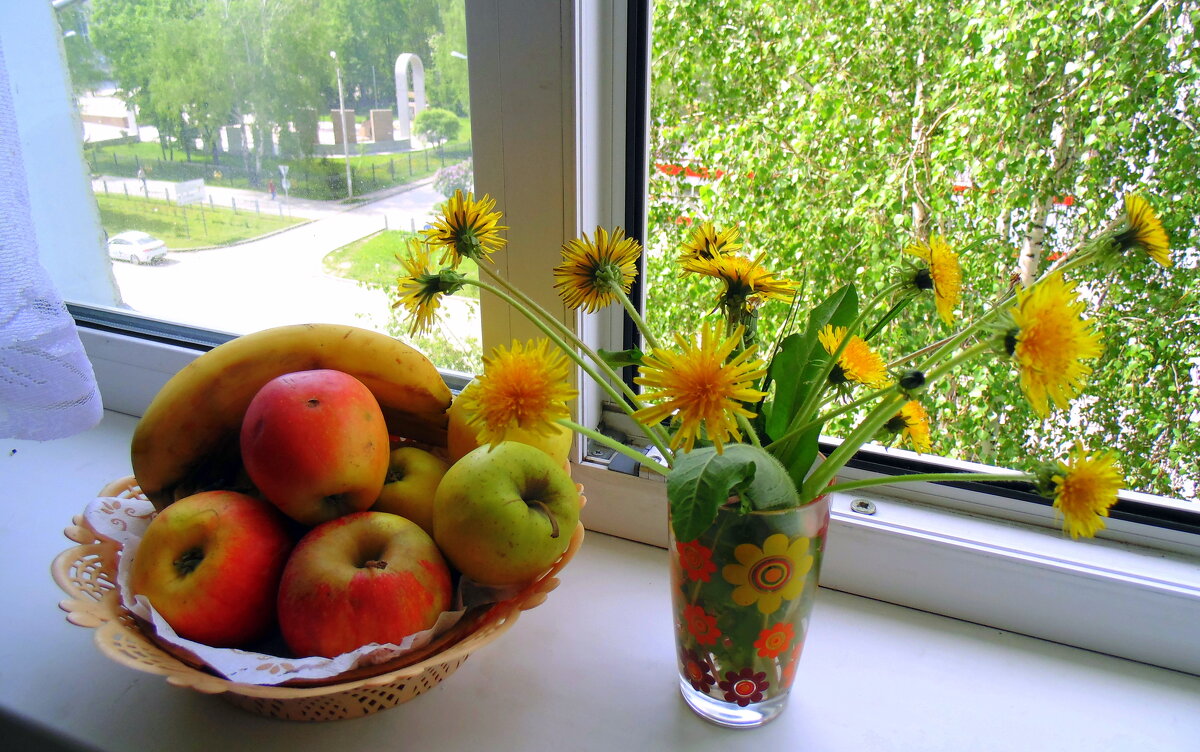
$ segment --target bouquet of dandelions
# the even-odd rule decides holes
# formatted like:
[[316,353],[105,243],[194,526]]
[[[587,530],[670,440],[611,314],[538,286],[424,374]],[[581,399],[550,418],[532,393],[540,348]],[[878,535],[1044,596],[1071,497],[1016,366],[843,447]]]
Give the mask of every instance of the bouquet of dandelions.
[[[836,474],[864,443],[878,437],[898,439],[919,452],[930,452],[928,417],[920,402],[922,391],[937,387],[958,365],[981,357],[1010,361],[1023,393],[1041,416],[1065,407],[1082,389],[1103,347],[1069,273],[1088,263],[1121,264],[1131,250],[1164,266],[1171,265],[1166,232],[1146,200],[1127,195],[1120,221],[1064,258],[1031,284],[1006,295],[949,336],[888,366],[868,341],[910,301],[930,295],[942,320],[952,327],[960,298],[961,276],[957,254],[939,236],[907,246],[904,270],[863,305],[853,284],[841,287],[802,316],[795,315],[794,284],[764,268],[764,259],[739,254],[738,231],[702,224],[677,258],[683,272],[712,278],[720,285],[718,321],[702,324],[695,340],[676,334],[673,347],[657,341],[628,297],[642,247],[619,228],[566,242],[554,274],[559,295],[570,309],[594,312],[614,303],[623,306],[643,334],[647,352],[598,353],[516,287],[489,268],[490,256],[506,245],[494,200],[457,192],[422,239],[409,242],[395,305],[410,314],[414,333],[431,329],[442,298],[470,284],[487,289],[520,311],[545,334],[544,340],[497,348],[484,359],[485,369],[464,408],[484,441],[496,443],[515,427],[549,434],[565,426],[666,476],[673,532],[680,543],[695,539],[733,498],[744,512],[804,507],[827,493],[908,481],[964,480],[963,474],[918,474],[836,483]],[[1090,537],[1100,530],[1123,482],[1112,452],[1090,452],[1078,441],[1066,459],[1045,461],[1027,471],[969,475],[970,480],[1029,481],[1050,500],[1071,537]],[[576,395],[568,375],[571,360],[640,426],[664,459],[661,463],[571,420],[566,403]],[[755,340],[759,308],[767,300],[792,304],[794,325],[764,351]],[[857,424],[823,460],[816,441],[826,421],[848,414],[858,415]],[[618,368],[637,366],[639,394],[618,378]],[[456,270],[465,257],[477,261],[482,279],[472,280]]]

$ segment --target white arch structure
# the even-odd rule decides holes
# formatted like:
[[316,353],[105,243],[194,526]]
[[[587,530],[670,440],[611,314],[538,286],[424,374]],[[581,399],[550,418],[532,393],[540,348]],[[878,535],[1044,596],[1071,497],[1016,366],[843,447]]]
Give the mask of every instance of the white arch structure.
[[[426,108],[425,79],[422,61],[415,53],[405,53],[398,56],[395,65],[395,81],[399,122],[399,140],[412,139],[412,120]],[[413,94],[413,110],[410,115],[408,104],[410,90]],[[412,89],[408,85],[409,73],[411,69]]]

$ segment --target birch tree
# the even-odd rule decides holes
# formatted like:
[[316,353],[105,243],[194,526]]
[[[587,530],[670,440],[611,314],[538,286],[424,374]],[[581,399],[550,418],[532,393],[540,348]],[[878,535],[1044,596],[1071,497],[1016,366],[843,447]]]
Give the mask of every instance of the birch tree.
[[[1085,429],[1124,451],[1132,484],[1152,492],[1194,497],[1200,441],[1200,328],[1197,313],[1197,123],[1200,113],[1195,1],[1150,0],[1017,2],[972,0],[955,8],[923,0],[882,3],[870,0],[664,0],[655,6],[653,64],[649,259],[651,304],[657,312],[711,307],[714,292],[679,276],[669,262],[695,220],[739,226],[751,251],[766,251],[772,268],[800,278],[809,304],[851,279],[865,296],[882,287],[910,241],[936,232],[963,250],[964,300],[978,306],[1043,271],[1052,260],[1116,218],[1124,192],[1147,195],[1167,223],[1178,263],[1172,270],[1092,271],[1082,281],[1106,332],[1106,357],[1079,409],[1086,408]],[[1054,453],[1066,438],[1053,420],[1041,421],[1025,406],[1006,366],[983,365],[929,399],[932,416],[952,416],[955,430],[938,433],[937,451],[971,460]],[[896,328],[882,344],[894,352],[909,352],[946,332],[930,310],[909,310],[917,325]],[[783,325],[783,310],[763,310],[765,330]],[[665,334],[671,314],[656,317]]]

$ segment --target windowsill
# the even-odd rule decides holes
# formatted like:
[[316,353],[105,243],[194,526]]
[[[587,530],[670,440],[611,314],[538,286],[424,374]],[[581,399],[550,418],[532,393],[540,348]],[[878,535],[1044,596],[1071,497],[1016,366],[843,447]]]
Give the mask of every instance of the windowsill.
[[[70,625],[54,605],[62,596],[46,573],[50,560],[70,543],[60,532],[102,484],[129,472],[127,445],[135,419],[109,412],[100,426],[82,435],[50,443],[9,441],[4,446],[6,505],[0,532],[0,572],[10,598],[1,655],[0,710],[98,749],[382,749],[395,747],[400,737],[408,749],[716,749],[741,744],[784,749],[858,750],[965,749],[1189,750],[1200,735],[1200,678],[826,589],[818,597],[799,678],[788,708],[778,720],[757,732],[731,732],[708,725],[687,711],[677,693],[665,550],[593,532],[562,576],[562,586],[496,643],[480,650],[444,683],[410,702],[367,718],[338,723],[297,724],[258,718],[230,705],[117,665],[96,651],[87,630]],[[588,505],[605,503],[591,492]]]

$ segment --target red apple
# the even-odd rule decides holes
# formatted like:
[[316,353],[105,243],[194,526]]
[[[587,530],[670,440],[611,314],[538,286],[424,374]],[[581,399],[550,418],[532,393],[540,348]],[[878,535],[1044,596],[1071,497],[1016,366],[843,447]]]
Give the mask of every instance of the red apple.
[[433,540],[415,522],[389,513],[369,511],[345,516],[317,526],[306,534],[296,546],[286,566],[278,593],[279,622],[286,645],[298,657],[315,655],[333,657],[371,643],[398,643],[409,635],[431,628],[452,602],[451,572]]
[[240,443],[243,462],[251,480],[266,498],[295,520],[310,527],[340,516],[369,508],[380,494],[389,465],[389,436],[382,412],[372,392],[353,376],[339,371],[325,369],[297,372],[277,377],[263,386],[252,400],[242,421]]
[[130,588],[135,595],[144,595],[180,637],[217,647],[243,646],[264,635],[274,625],[276,592],[292,545],[285,519],[273,506],[262,500],[232,491],[208,491],[186,497],[165,508],[150,522],[131,562]]

